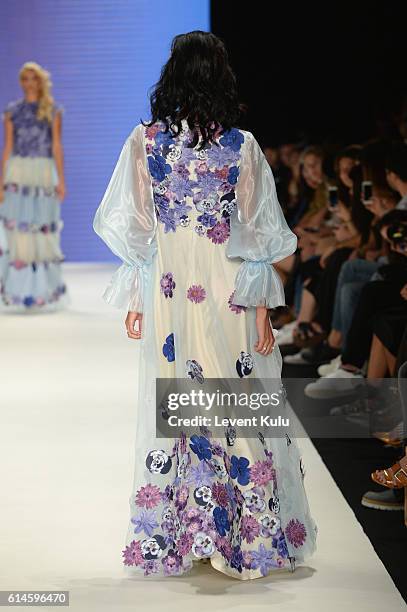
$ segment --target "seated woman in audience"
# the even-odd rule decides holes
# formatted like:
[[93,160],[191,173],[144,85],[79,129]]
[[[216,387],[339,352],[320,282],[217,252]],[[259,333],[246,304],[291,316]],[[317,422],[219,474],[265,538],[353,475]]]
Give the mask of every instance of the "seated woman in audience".
[[[303,286],[301,300],[301,307],[297,319],[297,327],[294,331],[294,339],[298,346],[305,346],[316,343],[324,334],[328,330],[325,321],[330,319],[329,311],[332,312],[333,304],[332,295],[340,269],[343,263],[360,244],[361,238],[361,233],[354,222],[352,216],[352,211],[348,194],[343,191],[336,209],[332,234],[328,236],[316,239],[314,253],[315,257],[313,266],[303,266]],[[321,299],[325,302],[321,306]],[[300,239],[300,248],[303,243]]]
[[353,187],[352,169],[360,164],[362,147],[359,145],[352,145],[342,150],[336,157],[334,163],[334,169],[339,183],[346,188],[352,193]]
[[[343,265],[357,249],[362,247],[369,238],[372,215],[360,202],[360,186],[361,172],[359,167],[352,170],[352,190],[339,183],[338,193],[339,201],[337,206],[328,208],[331,215],[331,220],[330,224],[331,234],[326,236],[315,236],[313,244],[310,239],[306,245],[308,251],[309,259],[301,264],[300,269],[302,286],[301,305],[297,318],[297,325],[293,326],[293,339],[299,347],[313,346],[320,343],[330,331],[335,301],[335,294],[338,277]],[[333,358],[337,353],[336,346],[332,352],[329,347],[323,347],[329,354],[322,359]],[[304,242],[302,237],[299,242],[300,249],[304,250]],[[301,257],[306,259],[302,251]],[[310,245],[314,248],[311,252]]]
[[[312,234],[320,232],[319,228],[324,218],[328,213],[327,204],[327,185],[323,170],[323,152],[320,147],[310,146],[303,151],[299,159],[300,175],[299,196],[296,210],[290,212],[290,226],[293,230],[302,240],[302,256],[304,260],[313,256],[313,244],[308,240]],[[283,262],[279,262],[274,266],[285,284],[294,273],[299,259],[293,255]]]
[[[376,279],[365,284],[360,295],[346,340],[346,347],[342,353],[342,363],[338,369],[308,386],[306,392],[310,397],[323,391],[325,397],[334,396],[339,389],[343,390],[345,386],[343,380],[348,379],[352,388],[352,379],[363,377],[362,369],[369,357],[374,332],[391,353],[396,356],[401,336],[397,332],[400,320],[407,321],[407,302],[404,297],[405,287],[407,279],[407,211],[397,210],[390,213],[383,218],[380,223],[381,234],[390,247],[388,259],[389,263],[378,268]],[[380,316],[386,316],[387,329],[380,320]],[[390,322],[393,330],[390,335],[387,330]]]
[[366,210],[373,214],[371,229],[368,240],[354,251],[342,267],[339,275],[335,295],[331,329],[327,343],[334,349],[344,348],[343,342],[345,341],[359,297],[363,287],[372,277],[381,263],[386,263],[386,244],[380,233],[379,221],[387,213],[395,208],[398,199],[393,192],[388,189],[374,186],[372,200],[365,203]]

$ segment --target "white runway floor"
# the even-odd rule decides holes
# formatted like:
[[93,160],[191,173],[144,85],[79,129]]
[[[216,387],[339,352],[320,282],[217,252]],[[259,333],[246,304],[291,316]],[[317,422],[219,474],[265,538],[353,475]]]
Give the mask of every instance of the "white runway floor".
[[240,582],[218,573],[209,566],[201,566],[183,577],[158,580],[125,578],[122,569],[121,556],[129,518],[128,500],[132,483],[134,457],[133,436],[135,421],[133,343],[124,335],[123,314],[103,304],[100,296],[113,270],[111,266],[65,264],[65,274],[72,300],[70,308],[60,313],[28,316],[10,315],[0,317],[0,415],[1,435],[0,458],[1,497],[0,544],[0,589],[45,590],[70,590],[70,610],[75,612],[141,610],[148,612],[187,612],[191,610],[253,612],[263,610],[299,612],[398,612],[407,608],[351,510],[310,442],[300,440],[306,469],[306,484],[312,512],[319,526],[318,552],[306,566],[268,578]]

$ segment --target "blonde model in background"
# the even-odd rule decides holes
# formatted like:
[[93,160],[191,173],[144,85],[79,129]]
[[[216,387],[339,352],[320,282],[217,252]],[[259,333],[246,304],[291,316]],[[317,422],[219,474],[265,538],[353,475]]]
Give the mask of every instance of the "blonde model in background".
[[0,302],[0,310],[29,312],[58,309],[67,304],[66,287],[62,280],[60,266],[63,256],[60,247],[60,205],[65,196],[65,186],[61,138],[63,109],[55,103],[51,93],[50,73],[35,62],[26,62],[20,70],[19,77],[24,96],[20,99],[9,103],[3,113],[4,133],[4,143],[0,179]]

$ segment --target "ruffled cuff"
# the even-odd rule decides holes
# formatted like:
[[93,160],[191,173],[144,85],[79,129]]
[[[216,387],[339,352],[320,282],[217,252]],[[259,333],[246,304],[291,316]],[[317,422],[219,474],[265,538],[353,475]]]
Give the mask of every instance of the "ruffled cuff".
[[109,304],[117,308],[123,309],[130,311],[142,313],[143,309],[144,278],[142,268],[133,265],[123,264],[117,269],[112,278],[102,297]]
[[285,296],[282,282],[278,274],[271,264],[266,262],[243,261],[237,273],[235,281],[235,290],[233,300],[233,304],[247,307],[262,306],[269,308],[274,308],[285,305]]

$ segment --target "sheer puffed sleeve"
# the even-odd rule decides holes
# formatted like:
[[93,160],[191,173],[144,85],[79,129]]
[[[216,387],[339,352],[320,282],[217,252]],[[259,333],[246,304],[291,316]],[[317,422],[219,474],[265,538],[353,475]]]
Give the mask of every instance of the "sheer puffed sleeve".
[[103,240],[114,254],[118,256],[123,262],[113,276],[109,285],[103,295],[105,301],[116,307],[132,311],[143,312],[143,294],[145,278],[145,270],[151,263],[156,252],[155,232],[157,223],[155,213],[151,180],[147,165],[143,127],[139,124],[126,140],[105,193],[96,213],[93,224],[94,230]]
[[280,278],[272,264],[278,262],[296,251],[297,239],[288,226],[277,198],[274,178],[270,167],[260,147],[252,134],[245,131],[245,141],[243,145],[239,177],[236,188],[237,209],[232,213],[230,220],[230,236],[227,247],[226,253],[229,258],[239,258],[244,259],[236,275],[233,304],[245,306],[265,306],[271,309],[285,304],[284,289]]

